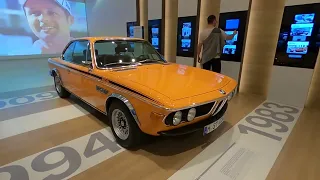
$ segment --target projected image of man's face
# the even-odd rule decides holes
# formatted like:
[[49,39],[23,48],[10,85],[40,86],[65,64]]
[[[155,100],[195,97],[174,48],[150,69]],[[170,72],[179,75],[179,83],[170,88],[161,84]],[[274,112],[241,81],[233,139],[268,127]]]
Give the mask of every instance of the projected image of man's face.
[[73,22],[73,18],[66,9],[63,8],[63,6],[58,4],[55,0],[28,0],[24,7],[25,12],[29,25],[34,34],[40,39],[47,41],[52,41],[57,40],[61,38],[70,38],[70,27]]
[[0,0],[0,9],[2,9],[0,19],[0,42],[4,42],[0,48],[0,56],[32,55],[38,55],[47,54],[54,55],[61,54],[67,44],[75,38],[88,36],[85,0]]

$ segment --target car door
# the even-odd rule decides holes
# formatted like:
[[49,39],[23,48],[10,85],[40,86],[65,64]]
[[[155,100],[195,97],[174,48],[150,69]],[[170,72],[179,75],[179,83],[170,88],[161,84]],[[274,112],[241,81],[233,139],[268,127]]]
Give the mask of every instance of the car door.
[[90,44],[88,40],[76,40],[75,43],[72,55],[72,58],[69,65],[70,68],[69,75],[68,74],[70,80],[69,83],[72,88],[72,92],[76,95],[83,99],[83,95],[86,89],[86,85],[84,84],[83,83],[82,79],[83,77],[88,75],[89,68],[87,64],[85,63],[87,62],[86,57],[86,51],[88,48],[89,44]]
[[[98,60],[100,57],[104,60],[108,59],[103,57],[116,54],[115,53],[115,46],[112,42],[108,43],[97,43],[96,41],[95,45],[91,44],[88,48],[87,53],[87,64],[89,63],[93,63],[94,64],[94,69],[89,69],[92,68],[92,64],[89,67],[89,68],[87,75],[82,77],[82,83],[84,87],[81,95],[84,100],[89,103],[97,109],[101,111],[105,112],[105,105],[107,97],[110,95],[111,90],[102,79],[108,79],[104,73],[105,76],[103,77],[96,75],[101,71],[108,71],[106,70],[100,69],[95,65],[99,64],[101,63],[95,61],[97,60],[92,57],[96,57]],[[95,56],[91,55],[95,54]]]
[[[97,72],[97,69],[93,69],[93,64],[91,63],[94,63],[91,52],[92,44],[89,44],[86,50],[84,48],[83,50],[85,57],[86,55],[85,62],[86,60],[85,66],[87,67],[86,72],[82,77],[81,80],[82,89],[81,92],[81,98],[94,107],[102,111],[105,111],[104,106],[105,102],[108,92],[105,85],[102,81],[102,77],[96,75],[95,72]],[[93,52],[96,53],[97,51]]]

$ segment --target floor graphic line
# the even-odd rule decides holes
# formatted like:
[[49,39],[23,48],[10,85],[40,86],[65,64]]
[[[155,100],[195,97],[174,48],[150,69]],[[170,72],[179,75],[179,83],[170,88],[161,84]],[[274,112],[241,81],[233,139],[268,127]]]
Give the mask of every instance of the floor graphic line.
[[45,92],[41,92],[33,94],[30,94],[22,96],[17,96],[5,99],[0,99],[0,110],[4,110],[9,108],[22,106],[31,104],[43,101],[45,101],[58,98],[58,93],[57,95],[56,91],[47,91]]
[[237,143],[235,142],[229,147],[228,147],[226,151],[221,154],[221,156],[212,163],[199,177],[194,180],[200,180],[202,176],[206,174],[212,166],[216,164],[230,149]]
[[47,91],[51,91],[55,89],[53,84],[48,86],[44,86],[32,88],[17,90],[5,92],[0,92],[0,99],[4,99],[11,98],[18,96],[26,96],[24,95],[39,93]]
[[62,122],[82,116],[89,114],[89,112],[88,112],[78,105],[69,105],[67,106],[58,108],[45,111],[38,113],[28,115],[0,122],[0,140],[6,138],[20,134],[30,131],[48,126]]

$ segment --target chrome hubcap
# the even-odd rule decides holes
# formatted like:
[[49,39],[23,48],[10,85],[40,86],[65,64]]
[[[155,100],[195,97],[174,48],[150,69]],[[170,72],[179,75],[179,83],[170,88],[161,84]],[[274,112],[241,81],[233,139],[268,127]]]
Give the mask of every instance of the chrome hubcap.
[[129,134],[129,127],[127,118],[126,118],[124,113],[120,110],[118,109],[114,109],[112,113],[112,125],[114,130],[116,134],[120,139],[125,140],[128,138]]
[[61,93],[61,81],[59,77],[57,76],[56,75],[54,79],[56,91],[59,93]]

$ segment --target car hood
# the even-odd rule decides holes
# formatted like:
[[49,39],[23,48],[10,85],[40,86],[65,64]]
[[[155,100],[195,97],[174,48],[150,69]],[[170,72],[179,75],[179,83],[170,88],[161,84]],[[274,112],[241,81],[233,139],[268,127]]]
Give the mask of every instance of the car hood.
[[229,83],[231,79],[229,77],[216,73],[198,68],[183,65],[173,64],[169,64],[165,65],[161,64],[146,64],[133,69],[122,70],[118,71],[114,71],[111,73],[113,77],[117,79],[117,83],[121,85],[149,96],[149,92],[140,92],[142,89],[150,91],[150,90],[155,91],[172,100],[178,100],[191,97],[196,96],[218,90],[220,89]]

